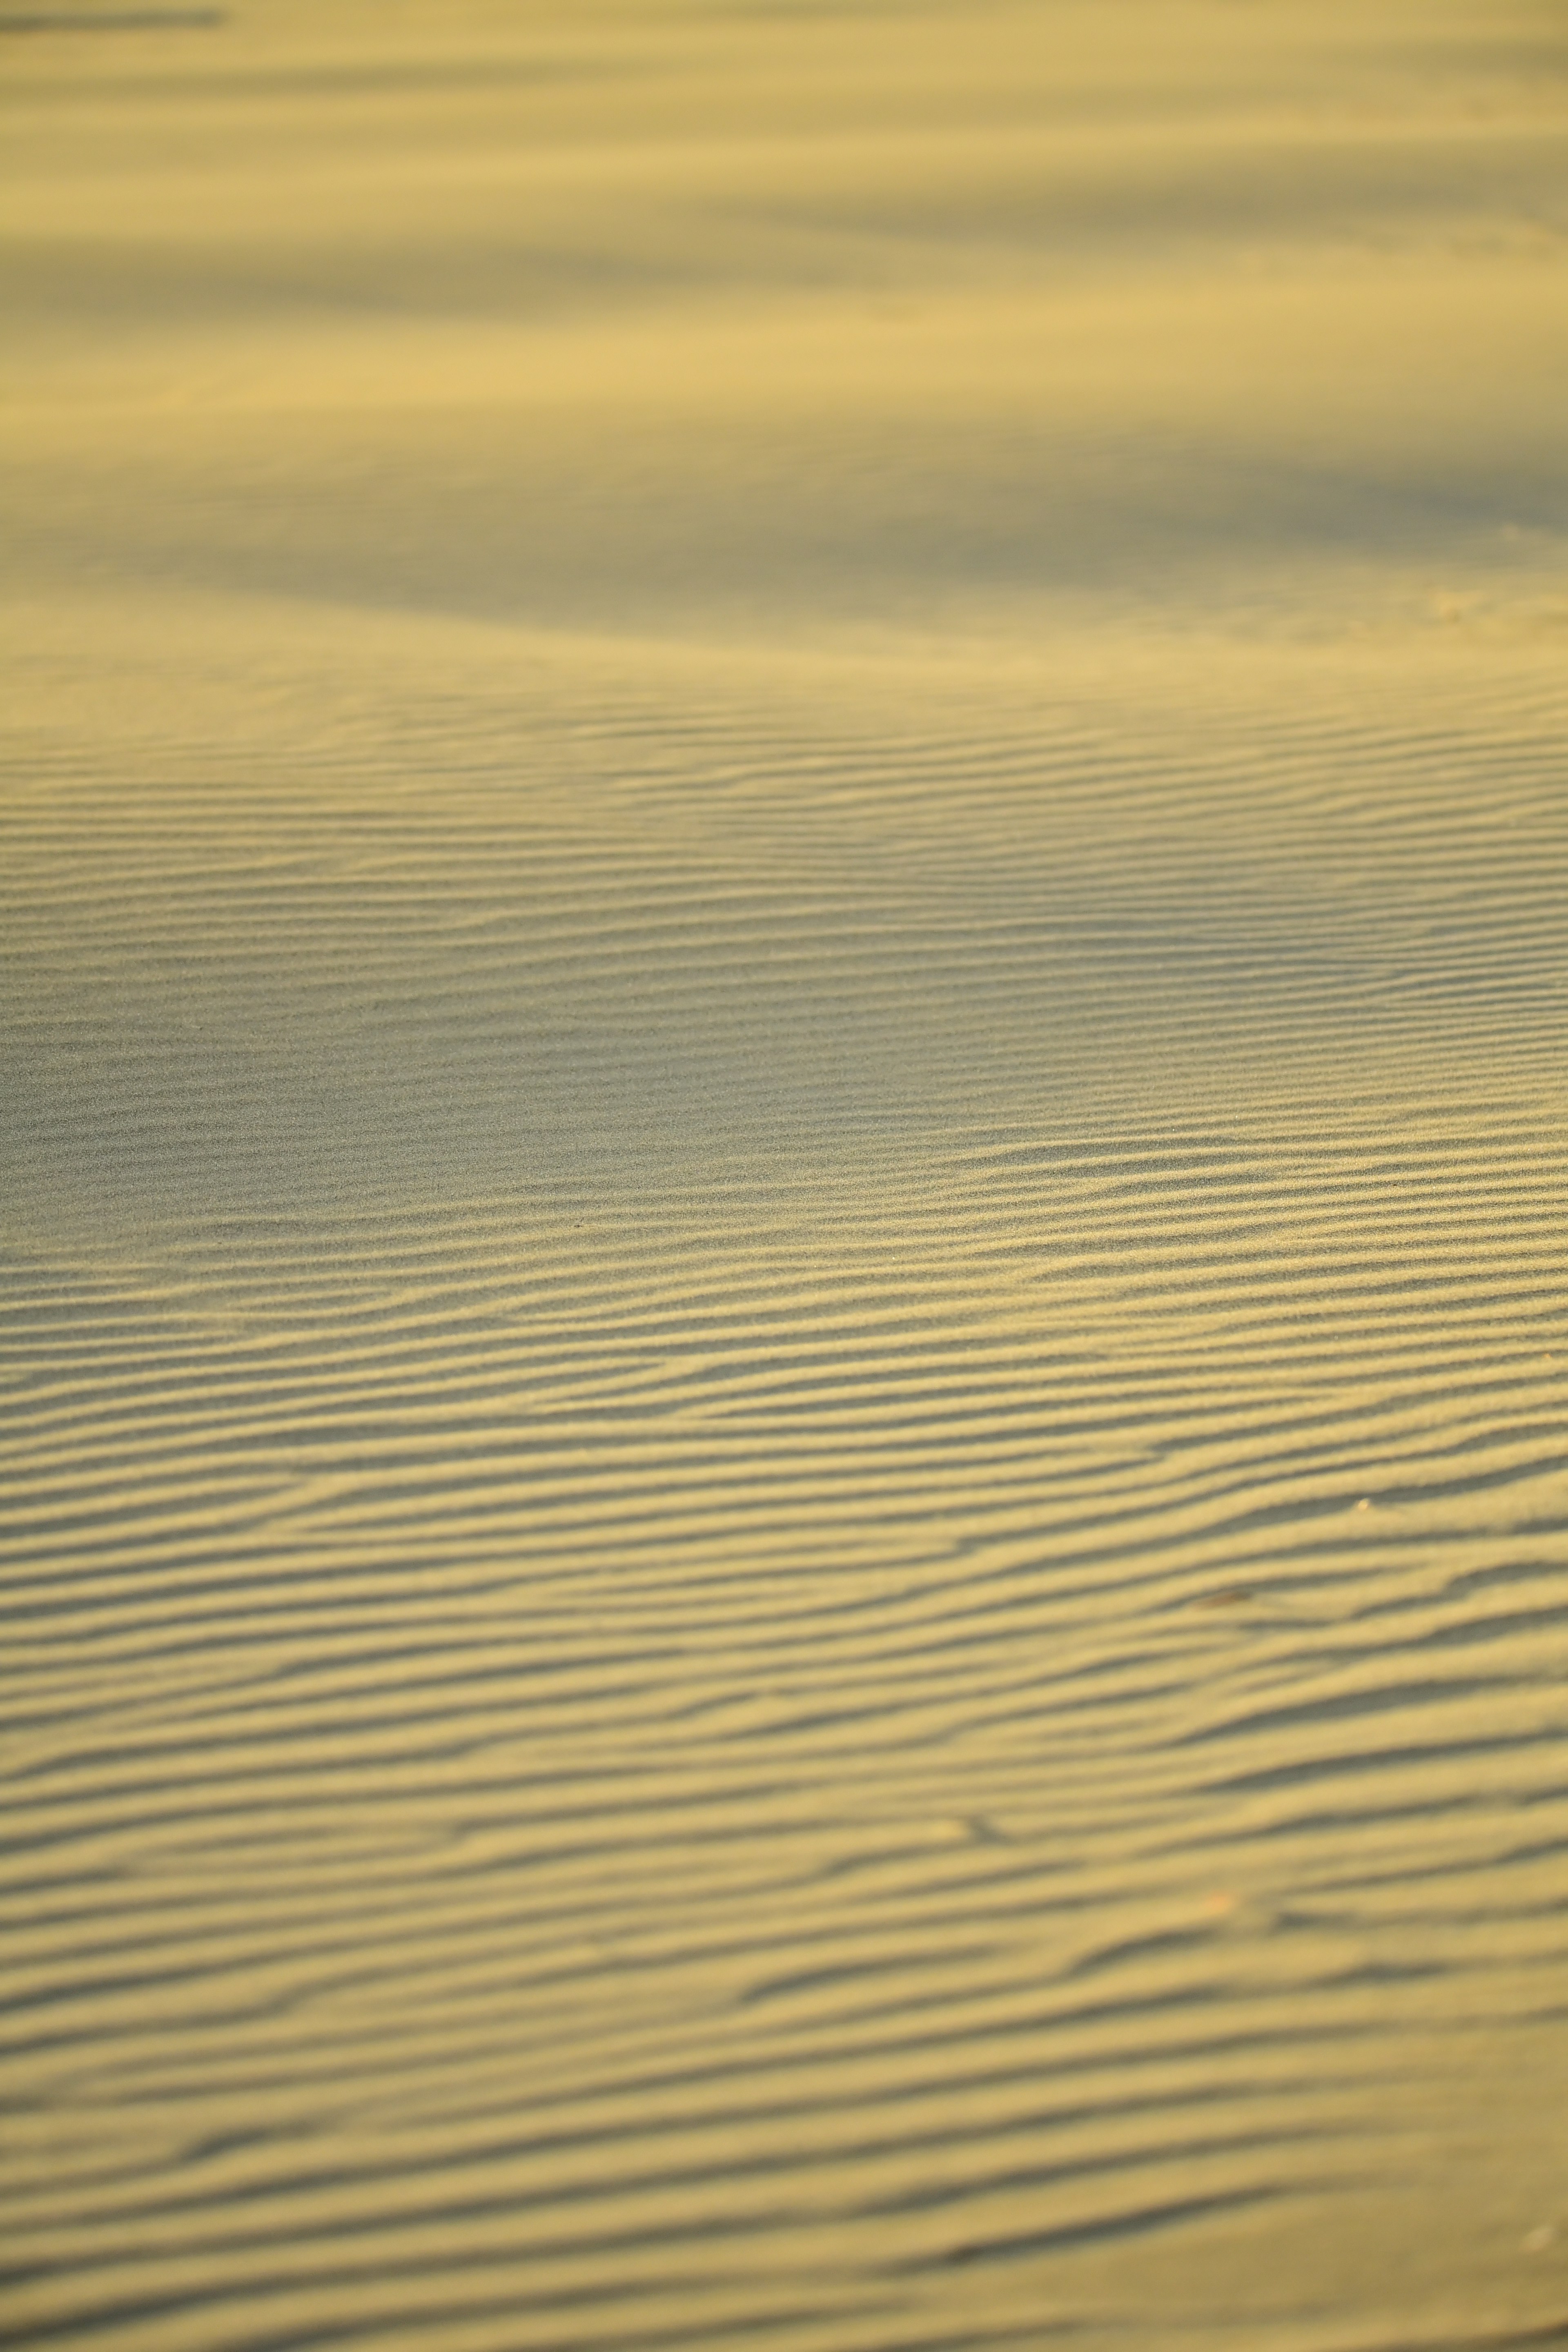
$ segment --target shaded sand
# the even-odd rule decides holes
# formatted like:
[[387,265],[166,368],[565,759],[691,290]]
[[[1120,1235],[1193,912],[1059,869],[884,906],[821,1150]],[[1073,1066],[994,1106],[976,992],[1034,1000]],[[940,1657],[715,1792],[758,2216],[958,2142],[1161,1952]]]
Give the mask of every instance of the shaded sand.
[[249,5],[219,21],[39,31],[5,16],[7,763],[4,814],[5,2171],[0,2337],[110,2352],[558,2352],[767,2344],[786,2352],[1416,2352],[1568,2344],[1568,1271],[1563,1245],[1568,27],[1555,5],[1114,0],[1089,5]]

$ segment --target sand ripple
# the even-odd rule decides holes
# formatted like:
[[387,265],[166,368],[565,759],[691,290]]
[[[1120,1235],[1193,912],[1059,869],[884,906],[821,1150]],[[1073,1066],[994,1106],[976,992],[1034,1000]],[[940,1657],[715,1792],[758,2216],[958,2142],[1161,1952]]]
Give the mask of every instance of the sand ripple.
[[[1268,732],[1237,709],[1148,708],[1114,751],[1101,713],[980,737],[951,678],[894,732],[871,673],[859,736],[769,707],[672,730],[659,709],[570,727],[568,661],[525,789],[505,762],[400,805],[382,744],[363,742],[323,802],[258,786],[214,808],[174,785],[129,828],[89,784],[57,780],[24,844],[41,940],[56,881],[87,905],[74,1027],[53,992],[35,1025],[106,1074],[31,1140],[60,1199],[101,1154],[141,1205],[113,1236],[12,1255],[7,1374],[11,2198],[34,2336],[115,2346],[726,2343],[760,2328],[803,2346],[1035,2342],[1050,2321],[1174,2341],[1363,2342],[1386,2302],[1423,2345],[1490,2313],[1535,2324],[1561,2203],[1565,1465],[1562,1129],[1528,1108],[1563,837],[1540,782],[1546,711],[1454,712],[1440,751],[1340,713]],[[1355,874],[1292,899],[1280,877],[1351,774],[1363,799]],[[234,1024],[224,1087],[205,1086],[158,1005],[162,961]],[[542,1034],[623,1104],[616,1137],[521,1074]],[[240,1192],[293,1157],[304,1206],[182,1208],[184,1156],[199,1148],[208,1191]],[[333,1075],[286,1124],[247,1038],[261,1007],[292,1063]],[[325,1160],[406,1184],[351,1213],[308,1202]],[[511,1185],[410,1200],[438,1157],[429,1097],[454,1161]],[[1467,2301],[1429,2259],[1434,2213],[1470,2265]],[[329,874],[311,828],[356,845]]]

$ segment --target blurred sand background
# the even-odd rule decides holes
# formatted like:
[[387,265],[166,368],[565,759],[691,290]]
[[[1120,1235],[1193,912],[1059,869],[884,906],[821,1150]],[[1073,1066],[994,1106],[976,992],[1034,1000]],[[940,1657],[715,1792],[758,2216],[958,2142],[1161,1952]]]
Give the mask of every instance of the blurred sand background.
[[3,827],[5,1738],[4,2340],[137,2352],[568,2352],[766,2343],[785,2351],[1394,2352],[1568,2343],[1568,1764],[1563,1047],[1568,856],[1568,21],[1553,0],[247,1],[230,9],[1,9],[6,697]]

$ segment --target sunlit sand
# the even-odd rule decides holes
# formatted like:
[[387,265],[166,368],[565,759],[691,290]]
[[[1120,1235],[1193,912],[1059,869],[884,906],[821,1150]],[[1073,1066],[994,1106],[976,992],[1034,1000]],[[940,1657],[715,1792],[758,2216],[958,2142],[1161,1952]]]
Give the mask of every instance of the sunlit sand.
[[229,9],[0,11],[7,160],[5,992],[5,2246],[0,2334],[110,2352],[559,2352],[766,2344],[786,2352],[1394,2352],[1568,2342],[1563,1046],[1568,25],[1528,0],[1094,0],[803,5],[255,3]]

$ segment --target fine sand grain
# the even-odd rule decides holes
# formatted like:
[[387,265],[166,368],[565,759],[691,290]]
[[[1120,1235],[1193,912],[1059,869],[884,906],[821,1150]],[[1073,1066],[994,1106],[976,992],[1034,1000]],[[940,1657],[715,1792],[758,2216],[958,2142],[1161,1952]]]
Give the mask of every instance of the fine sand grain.
[[1,863],[5,1642],[0,2341],[103,2352],[1483,2352],[1568,2343],[1568,1281],[1563,1190],[1568,874],[1568,24],[1555,0],[249,1],[228,9],[4,11],[7,767]]

